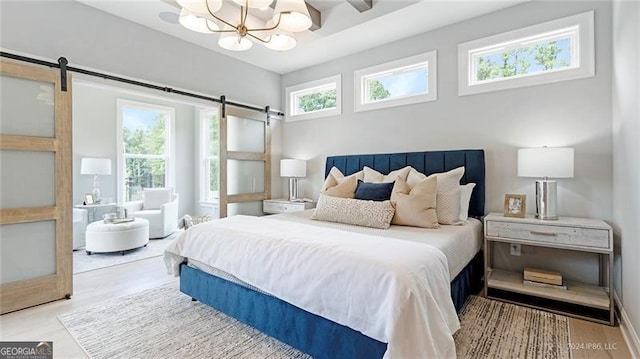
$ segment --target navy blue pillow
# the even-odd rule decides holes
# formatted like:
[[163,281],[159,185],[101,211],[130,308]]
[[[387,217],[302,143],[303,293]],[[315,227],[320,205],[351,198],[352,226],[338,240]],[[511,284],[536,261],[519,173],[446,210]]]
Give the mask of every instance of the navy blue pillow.
[[365,200],[382,201],[389,200],[391,196],[393,187],[394,187],[394,182],[388,183],[373,183],[363,182],[362,180],[358,180],[358,182],[355,193],[355,199]]

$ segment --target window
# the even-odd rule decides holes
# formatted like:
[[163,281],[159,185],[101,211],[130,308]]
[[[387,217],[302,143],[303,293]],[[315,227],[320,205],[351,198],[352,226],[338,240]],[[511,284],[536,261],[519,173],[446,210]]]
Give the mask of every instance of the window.
[[172,187],[174,182],[173,169],[173,132],[175,111],[171,108],[156,105],[123,100],[117,100],[118,112],[118,201],[129,201],[142,199],[143,188]]
[[437,100],[437,62],[436,50],[427,53],[359,70],[354,72],[355,84],[355,111],[363,111]]
[[341,114],[341,76],[337,75],[323,79],[292,86],[286,88],[287,110],[287,121],[303,120]]
[[219,199],[219,114],[217,109],[204,109],[200,111],[200,167],[200,201],[208,203],[218,203]]
[[459,45],[459,95],[465,95],[554,82],[594,76],[593,11],[580,14],[473,41]]

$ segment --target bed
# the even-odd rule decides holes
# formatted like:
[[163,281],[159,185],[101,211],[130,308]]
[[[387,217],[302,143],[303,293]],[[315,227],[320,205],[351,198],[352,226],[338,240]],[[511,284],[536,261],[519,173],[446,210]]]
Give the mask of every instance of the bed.
[[[287,292],[265,291],[224,271],[193,258],[186,263],[180,262],[173,258],[171,265],[175,267],[179,262],[180,288],[182,292],[316,358],[372,358],[397,357],[386,342],[374,338],[382,338],[375,330],[355,330],[358,326],[324,312],[305,307],[306,303],[295,303]],[[469,205],[469,215],[478,218],[484,215],[484,199],[485,177],[484,154],[483,150],[457,150],[386,154],[335,156],[327,157],[325,175],[335,166],[347,176],[367,166],[385,174],[408,165],[427,175],[450,170],[463,165],[466,170],[460,184],[476,183]],[[447,300],[459,312],[469,294],[479,288],[482,271],[482,258],[479,252],[481,240],[481,223],[471,218],[468,225],[451,227],[439,232],[476,233],[475,238],[471,238],[469,244],[458,245],[460,249],[456,249],[445,240],[435,246],[440,253],[452,252],[446,256],[446,278],[451,279],[447,286]],[[377,245],[384,247],[388,242],[384,237],[403,242],[406,251],[417,250],[430,246],[415,246],[418,236],[412,228],[392,228],[388,230],[376,230],[344,225],[338,225],[309,220],[309,213],[302,212],[292,215],[283,215],[262,219],[284,233],[289,231],[291,236],[305,230],[310,238],[315,232],[318,239],[323,235],[333,237],[337,233],[356,242],[366,235],[375,238]],[[238,226],[251,227],[253,219],[235,218]],[[436,297],[431,302],[421,305],[427,307],[435,303],[442,306],[442,300],[438,301],[439,293],[429,293],[428,297]],[[438,331],[428,332],[430,340],[438,341]],[[467,250],[465,254],[453,261],[451,254]],[[368,322],[373,321],[360,314],[355,321]],[[324,292],[317,292],[318,301],[324,300]],[[394,340],[394,348],[401,347],[400,342]],[[231,259],[227,262],[239,263],[246,260],[237,261]],[[259,237],[262,233],[256,232],[252,236]],[[288,288],[293,292],[299,288]],[[336,278],[336,284],[342,279]]]

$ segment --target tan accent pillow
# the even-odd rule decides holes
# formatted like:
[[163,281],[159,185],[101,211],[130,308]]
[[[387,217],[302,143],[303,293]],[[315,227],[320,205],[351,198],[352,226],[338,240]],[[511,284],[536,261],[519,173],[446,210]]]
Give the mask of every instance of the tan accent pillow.
[[364,176],[363,182],[378,183],[389,183],[395,181],[397,177],[399,177],[406,180],[409,173],[412,168],[411,166],[407,166],[401,169],[396,170],[391,172],[387,175],[384,175],[377,171],[366,166],[363,167]]
[[355,176],[357,185],[357,179],[362,180],[364,176],[364,172],[360,171],[346,177],[343,174],[340,170],[335,167],[332,167],[321,189],[321,193],[325,192],[328,188],[333,187],[337,185],[347,179]]
[[352,176],[346,177],[340,182],[332,175],[330,174],[325,182],[330,184],[335,183],[337,184],[325,189],[321,194],[334,197],[349,198],[354,198],[357,186],[358,180],[356,176]]
[[464,166],[462,166],[446,172],[432,174],[428,177],[413,168],[412,167],[407,177],[407,184],[412,188],[426,179],[436,177],[437,181],[436,211],[439,224],[459,224],[461,213],[461,188],[460,181],[464,174],[465,170]]
[[316,208],[310,219],[332,222],[342,223],[375,228],[388,229],[394,214],[394,208],[391,201],[370,201],[333,197],[325,195],[320,195]]
[[438,219],[436,212],[436,199],[437,177],[430,177],[417,184],[412,189],[403,178],[397,177],[392,194],[391,201],[396,205],[395,213],[391,224],[428,228],[439,228]]

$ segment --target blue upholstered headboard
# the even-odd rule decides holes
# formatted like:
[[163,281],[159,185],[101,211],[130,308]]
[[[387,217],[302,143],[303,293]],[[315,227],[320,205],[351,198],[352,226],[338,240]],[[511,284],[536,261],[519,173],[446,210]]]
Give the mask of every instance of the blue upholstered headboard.
[[327,157],[325,168],[325,179],[333,165],[346,175],[360,171],[365,165],[383,174],[402,168],[408,165],[427,175],[435,173],[448,171],[461,166],[465,166],[465,174],[461,180],[461,184],[476,183],[470,202],[469,215],[477,217],[484,216],[485,200],[485,162],[483,150],[451,150],[447,151],[435,151],[383,154],[347,155]]

